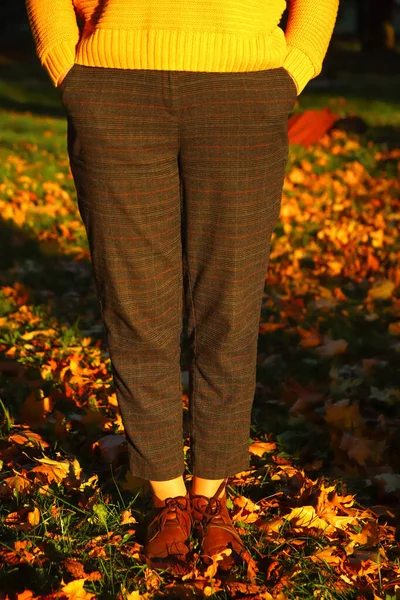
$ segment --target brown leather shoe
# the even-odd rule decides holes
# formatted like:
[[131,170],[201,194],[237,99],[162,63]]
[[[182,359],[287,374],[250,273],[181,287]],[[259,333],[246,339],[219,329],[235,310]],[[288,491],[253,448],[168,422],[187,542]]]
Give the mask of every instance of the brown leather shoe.
[[232,548],[231,554],[218,563],[220,568],[224,570],[229,569],[235,564],[242,564],[243,560],[243,553],[247,552],[245,547],[230,518],[226,504],[226,491],[221,498],[217,498],[226,485],[227,478],[220,485],[213,497],[209,498],[202,495],[193,495],[190,491],[190,497],[192,505],[192,511],[194,520],[193,525],[195,530],[200,537],[202,545],[202,550],[200,556],[204,563],[207,565],[212,563],[211,556],[227,548]]
[[178,574],[185,573],[190,570],[188,561],[192,558],[192,550],[190,540],[192,525],[191,505],[189,492],[184,496],[170,497],[163,500],[152,494],[153,506],[143,551],[148,565],[153,568],[167,568]]

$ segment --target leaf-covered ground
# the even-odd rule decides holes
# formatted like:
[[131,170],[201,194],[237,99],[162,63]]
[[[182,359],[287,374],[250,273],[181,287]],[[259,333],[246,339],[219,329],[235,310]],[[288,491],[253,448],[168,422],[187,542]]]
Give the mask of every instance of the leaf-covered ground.
[[[166,571],[148,569],[142,553],[149,499],[147,484],[129,474],[124,438],[93,281],[88,249],[66,153],[66,122],[55,97],[43,101],[43,92],[31,83],[26,99],[16,78],[0,89],[0,99],[10,99],[0,114],[0,592],[1,600],[198,598],[395,600],[400,595],[400,256],[399,107],[393,102],[359,105],[352,99],[337,98],[330,104],[343,115],[356,112],[366,119],[370,128],[362,135],[334,130],[312,147],[292,146],[283,192],[281,215],[274,233],[260,324],[257,384],[249,448],[252,468],[229,479],[229,511],[249,550],[248,566],[222,578],[217,561],[207,569],[197,562],[190,574],[179,578]],[[182,402],[185,426],[187,422],[187,339],[182,335]],[[296,110],[321,105],[323,96],[304,92]],[[37,110],[20,112],[30,102]]]

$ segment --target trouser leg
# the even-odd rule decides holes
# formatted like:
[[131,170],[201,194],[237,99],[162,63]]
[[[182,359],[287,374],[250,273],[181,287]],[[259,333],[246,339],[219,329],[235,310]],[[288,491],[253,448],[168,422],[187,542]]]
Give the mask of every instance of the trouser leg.
[[282,187],[288,155],[288,116],[296,100],[296,88],[288,73],[281,68],[267,71],[239,73],[184,73],[180,75],[181,128],[180,167],[183,186],[185,230],[184,253],[188,270],[187,293],[188,333],[192,350],[189,393],[191,436],[191,464],[194,476],[217,479],[249,469],[249,442],[252,405],[255,393],[257,346],[260,315],[269,258],[271,237],[280,212]]
[[175,115],[169,104],[169,81],[164,72],[156,71],[112,69],[75,65],[62,89],[62,101],[68,116],[68,151],[78,199],[79,210],[87,232],[96,287],[106,331],[117,398],[128,445],[130,467],[133,475],[153,480],[165,480],[177,477],[184,472],[180,359],[180,339],[182,323],[182,263],[180,185],[178,163],[178,126]]

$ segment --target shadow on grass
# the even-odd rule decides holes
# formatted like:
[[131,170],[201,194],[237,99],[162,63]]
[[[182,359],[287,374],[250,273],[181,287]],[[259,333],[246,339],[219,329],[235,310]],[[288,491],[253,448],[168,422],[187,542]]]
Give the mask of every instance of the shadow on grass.
[[92,325],[93,321],[100,322],[100,313],[96,296],[92,268],[90,261],[63,254],[57,247],[49,247],[44,244],[32,234],[21,228],[16,227],[12,221],[0,220],[0,285],[5,286],[11,286],[17,281],[29,287],[30,297],[29,303],[36,305],[46,305],[49,315],[69,323],[82,321],[80,327],[84,328]]

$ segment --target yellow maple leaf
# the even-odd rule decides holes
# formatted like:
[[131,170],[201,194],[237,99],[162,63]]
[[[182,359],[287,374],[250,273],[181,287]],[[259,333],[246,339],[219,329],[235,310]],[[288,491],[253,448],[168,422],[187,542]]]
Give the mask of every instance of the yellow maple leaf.
[[79,463],[76,458],[71,462],[66,459],[61,461],[52,460],[46,457],[39,459],[34,457],[35,460],[41,463],[41,465],[31,469],[31,472],[41,472],[46,474],[49,482],[55,480],[59,483],[60,482],[71,474],[71,472],[74,477],[79,478],[81,470]]
[[94,600],[96,595],[86,591],[83,586],[87,578],[80,578],[82,579],[77,579],[63,586],[61,590],[68,598],[68,600]]
[[294,507],[289,514],[281,516],[285,520],[291,521],[294,527],[315,527],[324,530],[328,528],[328,523],[324,520],[318,517],[313,506]]
[[45,330],[39,330],[28,332],[24,333],[26,334],[21,335],[21,339],[29,341],[30,340],[39,335],[49,336],[53,336],[57,333],[55,329],[49,329]]
[[338,564],[342,562],[342,559],[338,556],[336,556],[332,553],[337,550],[336,546],[332,546],[316,551],[312,556],[311,554],[310,559],[314,562],[320,562],[318,561],[326,562],[329,564]]
[[393,281],[385,279],[380,281],[373,285],[373,287],[369,289],[368,296],[372,299],[386,299],[391,298],[395,285]]

